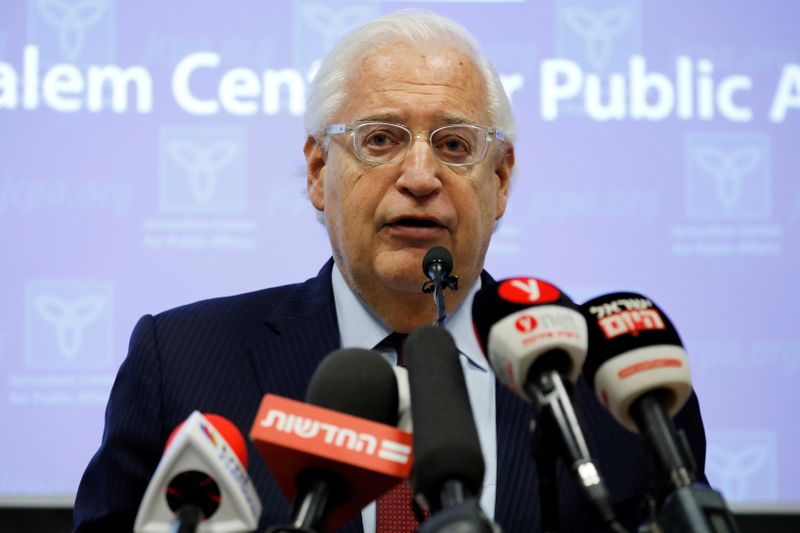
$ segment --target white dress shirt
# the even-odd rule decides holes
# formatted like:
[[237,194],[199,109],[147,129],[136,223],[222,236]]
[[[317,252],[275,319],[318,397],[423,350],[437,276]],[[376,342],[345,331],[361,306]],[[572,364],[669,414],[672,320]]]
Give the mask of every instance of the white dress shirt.
[[[459,308],[450,313],[444,325],[453,336],[461,355],[461,362],[486,466],[482,495],[480,499],[481,507],[490,519],[494,516],[496,489],[497,455],[495,397],[495,376],[481,350],[473,331],[471,310],[474,295],[480,289],[481,281],[479,277]],[[342,348],[356,347],[373,349],[392,332],[355,294],[347,284],[335,263],[332,274],[332,283]],[[362,519],[365,533],[375,533],[376,521],[375,502],[362,509]],[[397,361],[396,352],[383,350],[383,355],[394,366]],[[431,306],[435,305],[431,296]]]

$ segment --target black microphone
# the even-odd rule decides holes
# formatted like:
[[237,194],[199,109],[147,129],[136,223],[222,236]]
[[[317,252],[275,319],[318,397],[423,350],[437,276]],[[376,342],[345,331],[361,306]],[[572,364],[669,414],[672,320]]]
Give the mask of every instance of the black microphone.
[[453,266],[453,259],[451,253],[445,248],[441,246],[435,246],[430,249],[423,258],[422,266],[424,274],[432,281],[445,279],[452,272]]
[[485,467],[478,434],[473,416],[458,349],[450,333],[441,327],[426,326],[411,333],[405,343],[405,348],[411,399],[411,411],[414,429],[413,437],[415,458],[412,470],[411,483],[417,500],[424,509],[437,513],[422,527],[421,531],[455,531],[474,532],[492,531],[489,522],[480,510],[478,502],[482,489]]
[[[557,528],[557,488],[547,486],[556,484],[555,460],[557,455],[562,455],[581,490],[593,506],[602,522],[613,528],[620,529],[615,519],[608,492],[588,449],[573,403],[573,383],[579,375],[587,350],[586,323],[577,306],[570,298],[550,283],[533,278],[522,277],[502,280],[496,284],[482,287],[473,300],[473,322],[479,341],[499,380],[518,395],[533,402],[539,415],[532,437],[541,485],[543,528],[549,529]],[[553,447],[550,431],[556,431],[561,445],[559,451]]]
[[376,351],[359,348],[348,348],[334,351],[321,362],[312,376],[306,394],[306,403],[334,410],[392,426],[397,426],[399,409],[398,400],[399,396],[397,377],[390,364]]
[[672,490],[663,505],[659,523],[667,531],[737,531],[736,525],[722,497],[712,489],[693,486],[696,480],[695,462],[684,434],[677,431],[671,417],[681,409],[691,394],[692,388],[687,355],[676,329],[669,319],[651,300],[640,294],[629,292],[617,292],[592,299],[580,306],[588,323],[589,351],[584,366],[584,374],[602,402],[619,422],[632,431],[641,431],[650,447],[662,476]]
[[458,290],[458,276],[449,276],[453,269],[453,261],[452,254],[445,248],[441,246],[435,246],[428,250],[422,261],[422,268],[424,275],[430,280],[422,286],[422,291],[426,293],[433,293],[435,306],[437,311],[437,317],[435,325],[441,326],[447,317],[444,299],[444,289],[449,288],[453,290]]
[[295,495],[291,524],[272,527],[269,532],[320,532],[338,528],[370,502],[407,477],[410,468],[411,436],[395,428],[400,413],[397,377],[390,364],[377,352],[357,347],[334,351],[320,363],[310,381],[305,404],[270,395],[266,395],[250,435],[286,494]]
[[695,481],[694,462],[682,447],[671,419],[683,406],[690,395],[692,388],[686,352],[676,330],[671,322],[651,300],[639,294],[628,292],[620,292],[601,296],[588,301],[581,306],[588,324],[589,340],[589,354],[584,365],[584,374],[602,402],[619,422],[632,431],[641,431],[652,446],[660,467],[675,488],[689,485]]

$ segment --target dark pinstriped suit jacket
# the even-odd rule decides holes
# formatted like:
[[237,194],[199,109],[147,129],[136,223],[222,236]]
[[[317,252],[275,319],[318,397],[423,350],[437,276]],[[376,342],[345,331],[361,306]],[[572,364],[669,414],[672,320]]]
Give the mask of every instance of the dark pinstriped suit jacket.
[[[158,463],[168,434],[194,410],[221,414],[234,422],[247,435],[262,397],[267,392],[298,399],[304,398],[306,385],[320,360],[340,345],[331,281],[332,260],[316,276],[305,283],[267,289],[247,294],[199,302],[140,319],[133,332],[128,355],[120,369],[108,403],[102,443],[81,480],[74,511],[76,531],[130,531],[143,493]],[[508,532],[538,531],[540,519],[535,465],[528,454],[528,426],[532,413],[531,407],[498,385],[496,398],[498,459],[495,520]],[[595,399],[586,385],[579,381],[588,443],[608,484],[619,517],[628,528],[636,527],[642,495],[647,491],[650,467],[639,439],[618,425]],[[261,528],[289,520],[290,507],[254,448],[249,446],[249,471],[263,505]],[[571,479],[562,471],[559,478],[562,531],[590,531],[596,528],[593,518],[573,489]],[[694,395],[676,420],[687,432],[702,473],[705,454],[705,440],[697,400]],[[343,531],[362,531],[359,515]]]

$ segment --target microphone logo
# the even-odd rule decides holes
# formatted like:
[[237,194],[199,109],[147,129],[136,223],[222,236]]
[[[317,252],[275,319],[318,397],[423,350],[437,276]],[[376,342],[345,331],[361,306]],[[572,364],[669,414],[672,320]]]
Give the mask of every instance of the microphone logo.
[[201,429],[205,435],[211,442],[215,447],[219,447],[219,445],[215,437],[208,428],[206,424],[201,422],[200,427]]
[[515,320],[515,326],[517,330],[521,333],[530,333],[536,328],[538,324],[535,317],[531,315],[524,315]]
[[555,302],[561,295],[560,291],[552,285],[544,281],[533,278],[522,277],[518,278],[513,278],[503,281],[498,288],[498,295],[503,299],[510,302],[529,305],[536,304],[542,304]]
[[635,337],[642,331],[653,330],[663,330],[666,328],[661,316],[655,309],[648,309],[637,311],[622,311],[598,320],[598,323],[606,338],[611,339],[626,334],[630,334]]
[[346,449],[359,454],[377,458],[404,465],[409,463],[412,450],[411,446],[375,435],[369,432],[359,431],[350,427],[346,427],[284,411],[280,409],[272,408],[265,415],[258,424],[265,429],[269,429],[294,436],[304,440],[315,441],[317,445],[323,444],[328,447]]

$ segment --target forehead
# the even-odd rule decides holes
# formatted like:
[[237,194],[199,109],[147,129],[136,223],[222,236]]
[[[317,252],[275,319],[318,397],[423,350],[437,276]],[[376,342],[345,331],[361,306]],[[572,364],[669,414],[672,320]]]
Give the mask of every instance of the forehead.
[[418,127],[425,128],[433,125],[457,121],[466,121],[489,125],[488,97],[483,76],[472,58],[460,50],[442,44],[421,46],[404,43],[395,43],[370,50],[357,63],[347,79],[345,100],[337,118],[346,122],[368,119],[392,120],[405,123],[414,128]]

